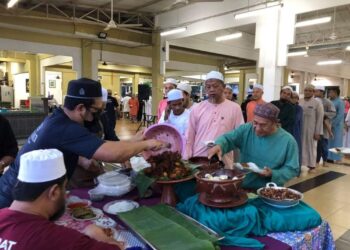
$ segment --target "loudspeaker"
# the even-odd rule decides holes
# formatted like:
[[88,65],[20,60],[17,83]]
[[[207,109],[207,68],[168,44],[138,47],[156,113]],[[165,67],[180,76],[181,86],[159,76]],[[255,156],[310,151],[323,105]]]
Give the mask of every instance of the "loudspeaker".
[[145,84],[140,84],[142,85],[138,85],[138,99],[142,101],[145,100],[149,100],[149,97],[151,93],[151,89],[149,85]]

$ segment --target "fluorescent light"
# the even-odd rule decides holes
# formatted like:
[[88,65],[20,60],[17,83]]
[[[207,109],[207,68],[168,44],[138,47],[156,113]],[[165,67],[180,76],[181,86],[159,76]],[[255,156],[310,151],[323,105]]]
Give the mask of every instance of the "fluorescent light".
[[332,17],[328,16],[329,17],[324,17],[320,18],[312,19],[304,21],[298,22],[295,24],[295,27],[302,27],[314,25],[318,24],[327,23],[331,21]]
[[7,8],[11,8],[19,1],[17,0],[10,0],[7,5]]
[[278,7],[283,6],[280,4],[276,4],[278,5],[274,5],[259,9],[249,11],[241,13],[235,15],[234,18],[238,20],[239,19],[241,19],[251,17],[257,16],[264,12],[268,9],[276,7]]
[[185,27],[180,27],[182,28],[178,28],[166,31],[160,33],[160,36],[166,36],[182,32],[186,31],[187,28]]
[[346,49],[348,51],[350,51],[350,46],[347,46]]
[[300,51],[290,52],[286,55],[289,57],[298,56],[302,56],[307,55],[307,51],[306,50],[304,51]]
[[342,62],[342,60],[330,60],[326,61],[321,61],[317,62],[317,65],[328,65],[341,64]]
[[219,41],[223,41],[227,40],[236,39],[242,37],[242,33],[240,32],[236,32],[238,33],[235,33],[227,35],[216,37],[216,39],[214,40]]

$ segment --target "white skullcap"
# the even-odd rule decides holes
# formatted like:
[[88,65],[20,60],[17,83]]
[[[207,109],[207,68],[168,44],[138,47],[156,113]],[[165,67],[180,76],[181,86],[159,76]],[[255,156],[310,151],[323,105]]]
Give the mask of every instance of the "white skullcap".
[[106,89],[102,87],[102,100],[103,102],[107,102],[108,94],[108,93],[107,89]]
[[230,85],[226,84],[225,87],[226,88],[231,90],[232,91],[233,91]]
[[184,91],[189,94],[191,94],[192,89],[190,85],[186,83],[180,83],[177,87],[177,89]]
[[257,83],[253,85],[253,89],[256,88],[263,90],[264,90],[263,85]]
[[286,90],[287,89],[293,92],[293,91],[292,87],[288,86],[284,86],[282,89],[282,90]]
[[174,90],[170,90],[167,95],[167,99],[168,103],[169,101],[173,101],[183,99],[183,95],[182,91],[177,89],[172,89]]
[[325,90],[325,86],[323,86],[317,85],[319,86],[315,86],[315,87],[316,90],[320,90],[324,92]]
[[217,71],[213,71],[209,72],[206,76],[206,80],[212,79],[216,79],[221,81],[224,82],[224,79],[222,73],[221,73]]
[[177,84],[178,84],[176,80],[172,78],[169,78],[165,80],[163,84],[165,84],[169,83],[174,85],[177,86]]
[[47,149],[43,150],[37,150],[31,151],[21,155],[19,172],[17,177],[19,181],[30,183],[39,183],[51,181],[60,178],[66,174],[66,170],[65,166],[62,152],[56,149]]

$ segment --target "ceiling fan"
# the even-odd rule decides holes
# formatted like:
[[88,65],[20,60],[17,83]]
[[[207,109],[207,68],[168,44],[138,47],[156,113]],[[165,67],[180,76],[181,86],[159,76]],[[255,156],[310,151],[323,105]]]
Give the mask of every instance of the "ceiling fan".
[[104,30],[107,31],[113,28],[125,28],[140,27],[144,25],[142,24],[120,24],[115,22],[114,19],[114,15],[113,0],[111,0],[111,11],[110,20],[108,23],[92,17],[88,16],[86,17],[90,19],[91,19],[100,23],[106,24]]

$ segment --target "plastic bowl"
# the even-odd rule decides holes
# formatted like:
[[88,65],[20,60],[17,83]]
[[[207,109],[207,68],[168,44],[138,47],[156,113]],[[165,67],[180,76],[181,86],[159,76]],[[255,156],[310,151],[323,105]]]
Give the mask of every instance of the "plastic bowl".
[[96,189],[92,189],[88,191],[89,196],[91,201],[99,201],[103,200],[104,196],[104,194],[100,191]]

